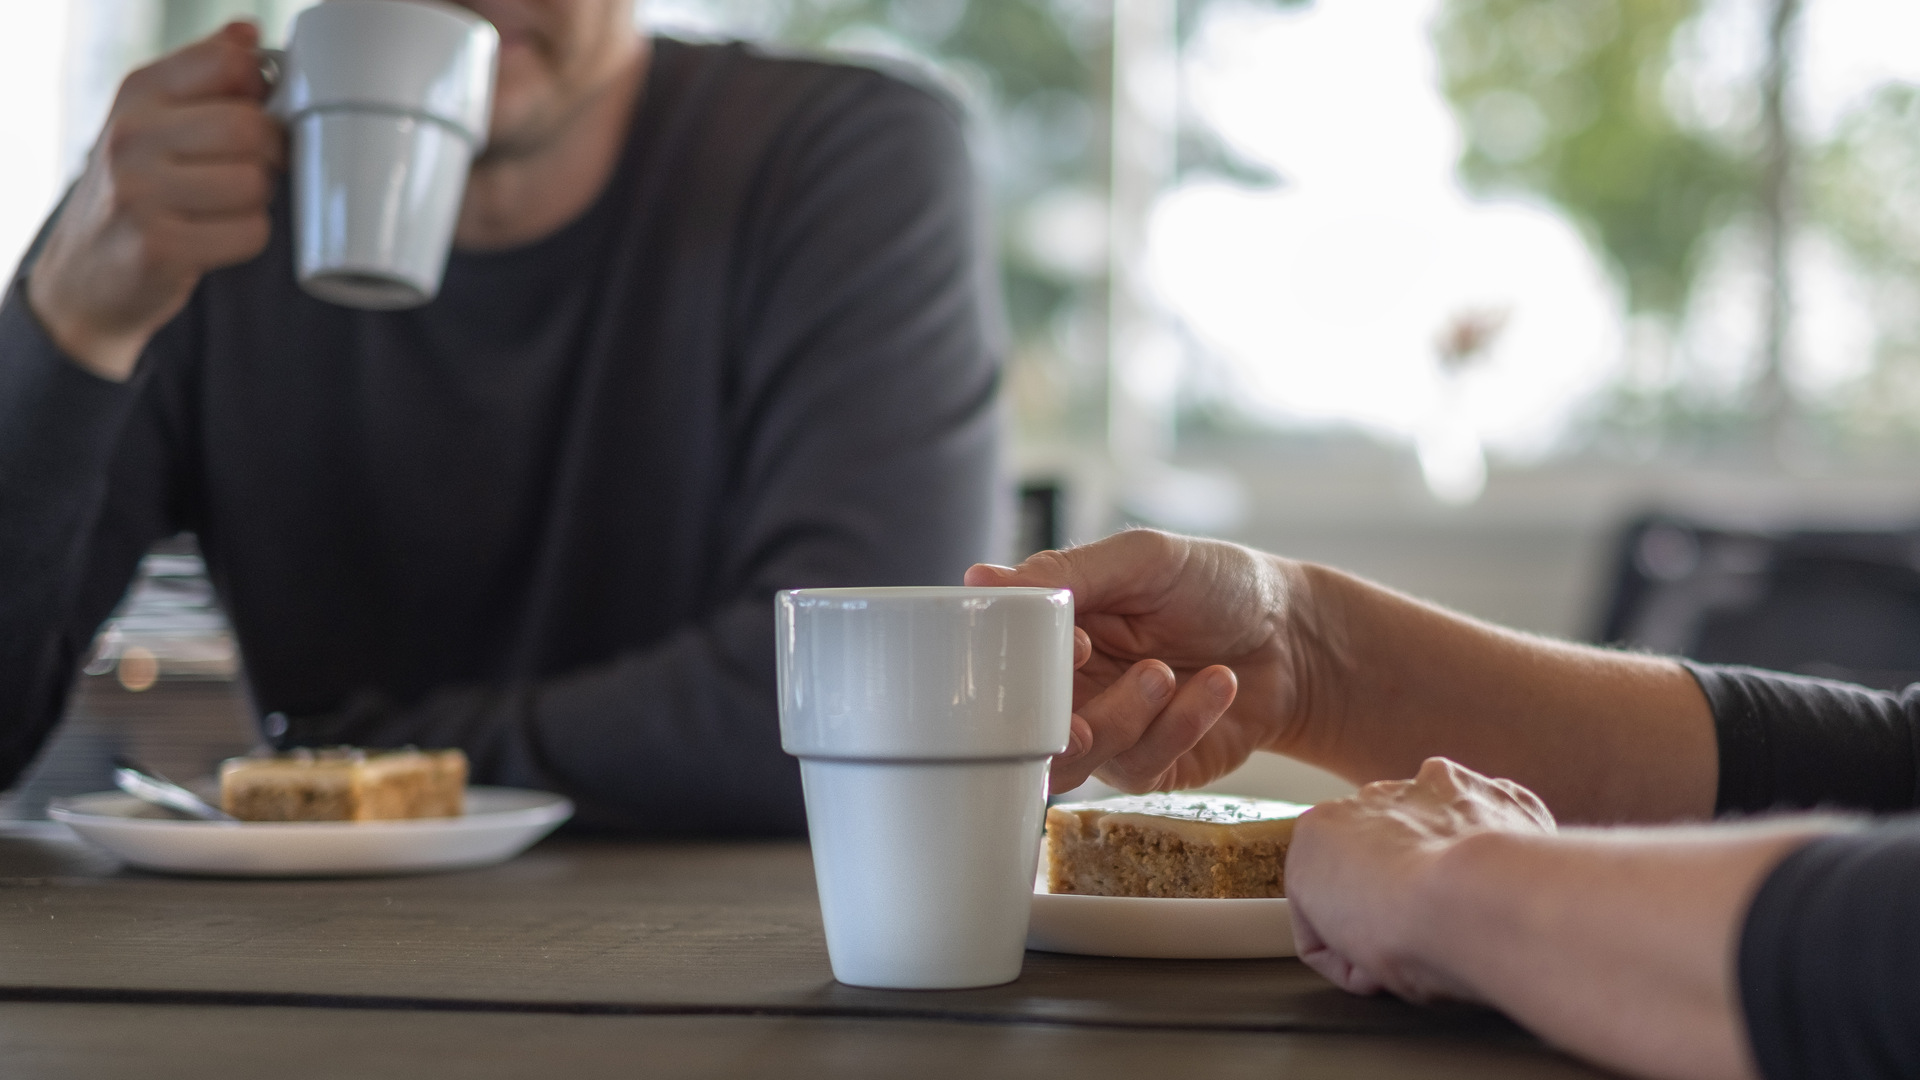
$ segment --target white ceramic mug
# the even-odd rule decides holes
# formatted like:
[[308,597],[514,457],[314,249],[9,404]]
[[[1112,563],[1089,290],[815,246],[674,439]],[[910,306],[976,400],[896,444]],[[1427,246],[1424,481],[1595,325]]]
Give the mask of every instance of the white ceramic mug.
[[1016,979],[1021,967],[1045,804],[1048,764],[1068,744],[1073,648],[1073,599],[1067,590],[919,587],[793,590],[776,596],[779,697],[783,748],[800,759],[812,849],[830,961],[837,980],[854,985],[908,990],[998,985]]
[[495,27],[469,10],[435,0],[328,0],[299,13],[285,53],[268,54],[280,70],[268,110],[289,126],[296,278],[315,297],[350,307],[385,310],[419,306],[438,294],[472,158],[485,145],[491,112],[499,38]]

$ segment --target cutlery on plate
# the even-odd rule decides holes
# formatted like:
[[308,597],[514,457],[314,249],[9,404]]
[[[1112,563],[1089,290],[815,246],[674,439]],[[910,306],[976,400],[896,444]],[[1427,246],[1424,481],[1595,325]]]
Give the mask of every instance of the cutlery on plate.
[[237,823],[238,819],[207,803],[182,786],[178,785],[124,757],[115,756],[114,783],[122,791],[146,802],[195,818],[216,822]]

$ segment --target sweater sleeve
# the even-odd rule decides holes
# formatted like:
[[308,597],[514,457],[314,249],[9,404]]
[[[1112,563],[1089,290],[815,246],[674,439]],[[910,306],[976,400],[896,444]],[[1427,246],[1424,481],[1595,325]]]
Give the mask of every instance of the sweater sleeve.
[[88,373],[62,354],[26,303],[23,272],[0,301],[0,788],[10,783],[27,764],[58,719],[78,665],[98,626],[119,600],[148,545],[171,530],[152,496],[167,468],[165,454],[129,443],[129,430],[154,431],[140,419],[151,378],[150,362],[128,383],[111,382]]
[[364,699],[337,714],[287,719],[284,742],[467,746],[482,777],[561,790],[576,800],[582,823],[662,834],[797,834],[805,829],[798,768],[780,749],[774,689],[772,593],[791,586],[955,584],[968,564],[989,556],[996,484],[998,330],[961,121],[949,104],[898,81],[864,72],[801,112],[761,170],[742,251],[739,293],[731,299],[727,487],[713,549],[719,585],[705,613],[660,641],[601,663],[518,686],[447,688],[403,709]]
[[1743,668],[1687,663],[1710,703],[1716,727],[1720,767],[1716,813],[1733,813],[1824,806],[1886,813],[1920,807],[1920,684],[1894,694],[1843,683]]
[[1920,1076],[1920,946],[1920,816],[1904,815],[1865,831],[1819,839],[1793,853],[1769,874],[1749,908],[1738,945],[1738,983],[1750,1041],[1761,1074],[1771,1080],[1867,1079]]

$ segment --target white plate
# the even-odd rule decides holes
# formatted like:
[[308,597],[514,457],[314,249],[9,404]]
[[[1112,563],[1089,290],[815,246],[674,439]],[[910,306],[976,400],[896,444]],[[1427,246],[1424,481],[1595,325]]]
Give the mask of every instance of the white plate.
[[1032,901],[1027,947],[1032,950],[1121,957],[1208,959],[1286,957],[1297,955],[1286,898],[1200,899],[1112,897],[1048,893],[1043,882],[1037,886]]
[[112,791],[53,800],[48,815],[135,867],[171,873],[258,877],[376,875],[475,867],[500,862],[520,853],[572,815],[572,802],[552,793],[507,788],[469,787],[463,817],[370,822],[208,822],[177,819],[130,796]]

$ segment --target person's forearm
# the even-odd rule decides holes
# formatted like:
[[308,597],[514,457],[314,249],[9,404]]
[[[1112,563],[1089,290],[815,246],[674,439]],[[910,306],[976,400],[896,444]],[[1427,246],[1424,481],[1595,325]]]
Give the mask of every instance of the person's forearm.
[[1411,953],[1419,960],[1556,1045],[1587,1058],[1640,1076],[1678,1079],[1750,1077],[1754,1071],[1736,987],[1734,948],[1750,900],[1771,867],[1809,838],[1849,826],[1836,820],[1801,818],[1734,829],[1573,830],[1546,837],[1482,832],[1457,842],[1439,858],[1421,888]]
[[1313,642],[1301,661],[1302,715],[1271,748],[1319,765],[1356,782],[1411,776],[1428,756],[1446,756],[1487,774],[1512,778],[1541,795],[1560,820],[1581,823],[1702,819],[1712,814],[1717,780],[1717,751],[1712,715],[1693,677],[1670,660],[1551,641],[1479,623],[1329,568],[1292,563],[1305,603],[1295,603],[1296,640]]
[[[57,350],[26,305],[23,289],[17,283],[0,302],[0,787],[6,787],[28,764],[57,718],[82,653],[97,623],[116,602],[139,555],[125,549],[150,538],[133,527],[116,530],[117,550],[105,550],[95,532],[108,501],[110,465],[136,401],[133,387],[105,382],[77,367]],[[125,484],[119,491],[130,505],[138,495]],[[157,464],[161,456],[155,452],[145,460]]]

